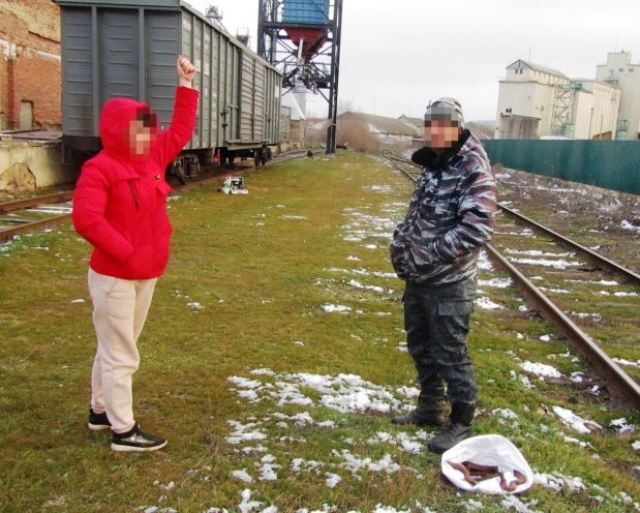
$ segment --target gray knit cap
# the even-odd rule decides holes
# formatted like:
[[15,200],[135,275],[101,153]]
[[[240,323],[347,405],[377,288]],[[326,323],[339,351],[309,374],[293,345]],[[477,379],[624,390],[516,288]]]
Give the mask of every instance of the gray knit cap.
[[424,117],[424,121],[426,122],[434,120],[445,120],[457,122],[457,126],[464,129],[464,119],[461,105],[456,99],[448,97],[443,97],[429,104]]

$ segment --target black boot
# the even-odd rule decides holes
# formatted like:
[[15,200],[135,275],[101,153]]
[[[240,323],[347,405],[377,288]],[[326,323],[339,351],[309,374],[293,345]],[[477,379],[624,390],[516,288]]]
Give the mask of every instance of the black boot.
[[420,426],[430,426],[439,427],[445,425],[445,414],[446,402],[444,398],[444,390],[441,394],[434,395],[422,393],[418,396],[418,407],[405,416],[397,416],[392,418],[391,421],[394,424],[414,424]]
[[475,405],[466,403],[454,403],[452,406],[451,418],[449,427],[442,433],[432,439],[429,443],[428,447],[430,451],[438,454],[443,453],[454,446],[461,441],[474,435],[472,426],[475,410]]

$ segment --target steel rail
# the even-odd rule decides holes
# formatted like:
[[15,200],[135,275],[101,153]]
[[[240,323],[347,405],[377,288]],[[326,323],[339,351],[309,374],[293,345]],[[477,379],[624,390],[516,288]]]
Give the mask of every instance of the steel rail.
[[493,259],[510,273],[516,284],[542,316],[556,326],[562,334],[574,343],[576,348],[585,359],[599,372],[605,376],[608,382],[620,393],[632,402],[637,410],[640,411],[640,386],[615,363],[597,344],[592,338],[585,333],[561,310],[520,272],[517,268],[499,254],[489,243],[486,248]]
[[14,227],[0,230],[0,242],[3,242],[19,234],[43,229],[62,223],[71,217],[71,213],[68,213],[48,218],[27,223]]
[[577,249],[587,255],[590,260],[597,266],[605,270],[621,274],[630,281],[640,286],[640,275],[631,270],[616,263],[588,248],[583,246],[572,240],[567,238],[561,234],[552,230],[521,214],[499,203],[500,208],[516,218],[524,220],[525,222],[534,226],[543,232],[553,237],[572,249]]
[[[490,243],[485,247],[494,261],[508,271],[514,280],[516,285],[545,319],[552,323],[566,338],[573,342],[574,346],[581,356],[601,374],[616,392],[627,399],[640,412],[640,385],[621,369],[598,345],[590,336],[585,333],[560,309],[544,294],[523,275],[516,267],[504,258]],[[533,221],[504,207],[499,205],[503,209],[528,222],[540,229],[574,248],[584,251],[604,266],[633,279],[638,275],[625,268]],[[383,156],[398,170],[415,182],[416,178],[404,170],[393,160]]]
[[73,191],[66,191],[48,195],[18,200],[16,200],[0,203],[0,213],[7,213],[12,211],[24,209],[43,204],[47,204],[68,201],[72,199]]
[[[44,204],[56,203],[71,200],[73,196],[73,190],[31,198],[0,203],[0,214]],[[71,214],[64,214],[32,222],[28,222],[12,228],[0,229],[0,242],[4,242],[19,234],[51,227],[67,220],[71,217]],[[173,191],[186,191],[197,187],[204,186],[220,180],[222,174],[213,176],[179,185],[173,187]],[[300,151],[284,153],[282,158],[275,157],[267,164],[273,164],[296,158],[306,157],[307,153]]]

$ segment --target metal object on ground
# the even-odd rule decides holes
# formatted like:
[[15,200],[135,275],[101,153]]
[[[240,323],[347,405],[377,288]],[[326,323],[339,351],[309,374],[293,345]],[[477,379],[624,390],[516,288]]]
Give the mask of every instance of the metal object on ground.
[[226,194],[247,194],[248,192],[244,185],[244,181],[243,177],[239,177],[227,177],[224,181],[222,187],[218,190]]

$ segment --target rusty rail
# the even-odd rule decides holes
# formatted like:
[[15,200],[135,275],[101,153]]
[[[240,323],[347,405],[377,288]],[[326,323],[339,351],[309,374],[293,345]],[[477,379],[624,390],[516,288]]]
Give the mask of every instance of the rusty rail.
[[633,403],[636,409],[640,412],[640,386],[617,365],[597,344],[594,340],[585,333],[515,267],[510,262],[503,258],[497,250],[488,244],[486,248],[494,260],[509,272],[518,287],[545,319],[553,323],[564,336],[573,342],[578,351],[598,372],[602,374],[615,389]]
[[43,229],[62,223],[71,217],[71,214],[64,214],[48,218],[27,223],[11,228],[0,230],[0,242],[10,239],[16,235]]
[[73,195],[73,191],[66,191],[48,195],[24,199],[0,203],[0,213],[7,213],[12,211],[25,209],[31,207],[43,204],[57,203],[71,200]]
[[575,249],[586,255],[591,261],[595,265],[600,268],[614,273],[621,274],[629,281],[640,286],[640,275],[597,253],[588,248],[581,245],[523,215],[501,204],[498,205],[502,210],[519,219],[523,220],[527,223],[532,225],[544,233],[550,235],[566,247],[570,249]]

